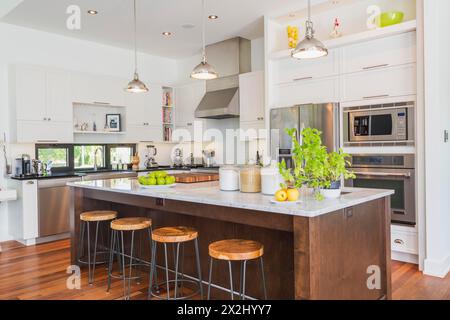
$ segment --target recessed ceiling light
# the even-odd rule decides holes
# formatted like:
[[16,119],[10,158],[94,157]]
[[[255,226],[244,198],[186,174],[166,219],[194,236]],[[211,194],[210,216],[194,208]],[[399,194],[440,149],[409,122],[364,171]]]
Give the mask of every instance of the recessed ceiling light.
[[87,13],[91,15],[97,15],[98,13],[98,11],[96,10],[88,10]]
[[219,17],[220,16],[214,15],[210,15],[208,18],[211,20],[217,20]]
[[162,33],[164,36],[171,36],[172,34],[172,32],[170,32],[167,31]]

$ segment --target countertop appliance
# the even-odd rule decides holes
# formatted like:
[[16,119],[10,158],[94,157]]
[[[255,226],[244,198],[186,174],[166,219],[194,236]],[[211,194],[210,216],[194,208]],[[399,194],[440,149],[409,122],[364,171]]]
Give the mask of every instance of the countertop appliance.
[[239,94],[239,75],[244,73],[251,72],[251,41],[238,37],[232,39],[226,40],[206,47],[206,53],[208,58],[208,62],[215,67],[219,75],[220,79],[210,80],[206,81],[206,93],[195,111],[195,118],[217,119],[234,118],[239,117],[240,113]]
[[301,138],[300,134],[303,129],[308,128],[315,128],[321,131],[323,144],[327,147],[329,151],[336,151],[339,147],[340,136],[339,115],[339,103],[325,103],[323,104],[309,104],[283,108],[272,109],[270,121],[271,137],[271,159],[279,161],[285,160],[288,167],[293,167],[291,150],[293,149],[291,137],[285,131],[286,128],[296,128],[298,132],[298,138],[301,143]]
[[349,187],[395,190],[395,194],[391,197],[391,204],[392,212],[391,217],[393,223],[413,226],[416,224],[415,185],[415,155],[400,155],[353,155],[351,161],[352,165],[352,169],[356,175],[356,179],[352,180],[346,181],[345,185]]
[[215,166],[215,151],[213,150],[203,150],[203,157],[204,167],[206,168],[210,168]]
[[62,179],[56,179],[38,180],[38,237],[44,237],[66,233],[70,232],[69,218],[70,208],[70,188],[65,185],[69,182],[81,181],[81,178],[66,178]]
[[145,166],[147,169],[152,168],[158,167],[159,166],[155,159],[156,156],[158,152],[156,147],[153,145],[147,145],[147,153],[146,157]]
[[415,119],[414,110],[415,102],[401,102],[397,103],[350,107],[344,108],[344,144],[347,146],[370,145],[377,143],[399,145],[414,145],[414,133],[415,135],[414,120]]
[[173,163],[175,167],[183,167],[183,153],[182,149],[178,148],[177,147],[174,151],[174,156]]

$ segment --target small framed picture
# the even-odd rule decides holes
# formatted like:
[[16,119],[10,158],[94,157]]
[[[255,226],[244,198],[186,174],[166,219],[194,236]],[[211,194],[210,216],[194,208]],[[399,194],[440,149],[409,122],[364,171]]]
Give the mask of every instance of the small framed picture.
[[108,131],[113,132],[120,132],[121,130],[121,115],[119,114],[107,114],[106,117],[106,122],[108,130]]

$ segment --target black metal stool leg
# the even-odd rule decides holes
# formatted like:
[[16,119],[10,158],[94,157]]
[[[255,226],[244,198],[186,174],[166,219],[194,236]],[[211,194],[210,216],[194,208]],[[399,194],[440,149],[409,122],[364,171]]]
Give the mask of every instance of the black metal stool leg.
[[179,259],[180,243],[177,243],[176,248],[175,268],[175,283],[174,294],[174,298],[177,299],[178,281],[178,275]]
[[231,300],[234,300],[234,294],[233,283],[232,268],[231,261],[228,261],[229,268],[230,284]]
[[[159,293],[159,288],[157,279],[157,275],[156,256],[156,243],[152,238],[152,228],[151,226],[148,230],[149,239],[151,248],[152,248],[151,259],[151,264],[152,266],[154,260],[155,262],[155,267],[154,271],[153,276],[155,280],[154,286],[155,288],[155,292],[158,293]],[[152,288],[150,286],[149,288],[149,300],[151,297],[151,292]],[[153,251],[155,251],[155,255],[153,255]]]
[[265,279],[264,268],[263,258],[261,255],[260,260],[260,262],[262,278],[262,282],[264,295],[264,299],[267,300],[267,295]]
[[207,296],[207,300],[210,300],[210,292],[212,280],[213,263],[213,259],[214,258],[210,257],[210,261],[209,276],[208,289]]
[[168,264],[167,249],[167,245],[168,244],[164,243],[165,261],[166,277],[166,281],[167,299],[170,300],[170,294],[169,279]]
[[181,290],[180,290],[182,295],[183,294],[184,286],[184,254],[184,243],[182,243],[181,246],[181,253],[181,282],[180,286]]
[[122,260],[122,270],[123,286],[124,296],[126,296],[126,279],[125,262],[125,257],[124,240],[124,236],[123,231],[120,231],[121,237],[121,254],[123,255]]
[[91,258],[90,241],[90,226],[89,228],[90,223],[88,222],[86,222],[87,226],[87,238],[88,244],[87,242],[88,250],[88,282],[90,285],[91,271]]
[[108,271],[108,283],[107,292],[111,291],[110,290],[111,284],[111,277],[113,261],[114,254],[113,250],[115,242],[115,233],[114,229],[111,233],[110,248],[109,258]]
[[132,274],[133,260],[134,242],[135,232],[134,230],[132,231],[131,240],[130,258],[129,273],[128,286],[128,290],[126,298],[126,300],[129,300],[131,295],[131,282]]
[[[151,264],[149,281],[148,298],[149,301],[151,298],[153,287],[153,278],[155,273],[156,267],[156,248],[157,244],[156,242],[152,242],[152,253]],[[155,284],[157,281],[157,279],[155,279]]]
[[121,249],[120,239],[120,235],[119,231],[115,231],[116,236],[115,234],[116,239],[115,244],[117,245],[116,252],[116,257],[119,267],[119,273],[122,274],[124,273],[122,262]]
[[197,267],[199,283],[199,287],[200,291],[201,299],[203,299],[203,290],[201,266],[200,262],[200,258],[198,242],[198,238],[196,238],[195,241],[195,249],[196,255]]
[[98,242],[99,224],[101,222],[97,221],[96,226],[95,238],[94,249],[93,262],[92,271],[92,275],[90,275],[89,284],[92,285],[94,281],[96,264],[97,248]]
[[241,300],[245,300],[245,293],[246,277],[246,269],[247,261],[246,259],[243,263],[243,267],[242,282],[242,291]]
[[243,272],[244,274],[243,267],[243,261],[240,261],[240,271],[239,288],[239,296],[242,300],[242,296],[243,280]]
[[84,236],[85,230],[84,232],[85,226],[85,222],[81,220],[80,223],[80,224],[79,243],[77,259],[78,263],[79,261],[80,263],[81,257],[83,257],[84,249]]

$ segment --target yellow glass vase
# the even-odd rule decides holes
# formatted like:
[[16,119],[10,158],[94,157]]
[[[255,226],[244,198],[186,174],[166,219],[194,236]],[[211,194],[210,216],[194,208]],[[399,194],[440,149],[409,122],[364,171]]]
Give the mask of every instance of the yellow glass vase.
[[299,30],[297,26],[288,26],[287,28],[288,42],[289,48],[296,48],[298,41]]

